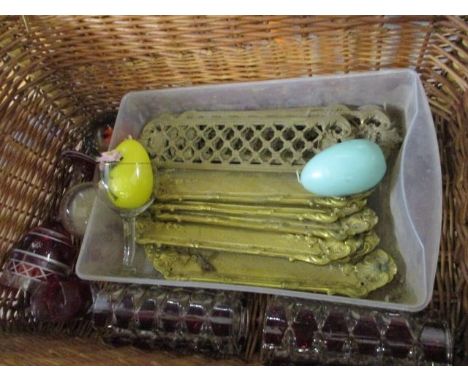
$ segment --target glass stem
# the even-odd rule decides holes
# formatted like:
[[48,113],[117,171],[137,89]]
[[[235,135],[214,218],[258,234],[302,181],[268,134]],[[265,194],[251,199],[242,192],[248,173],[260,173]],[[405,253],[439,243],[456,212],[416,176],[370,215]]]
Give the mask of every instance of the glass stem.
[[121,220],[123,221],[124,243],[124,250],[123,263],[124,267],[132,267],[134,259],[135,253],[135,217],[125,217]]

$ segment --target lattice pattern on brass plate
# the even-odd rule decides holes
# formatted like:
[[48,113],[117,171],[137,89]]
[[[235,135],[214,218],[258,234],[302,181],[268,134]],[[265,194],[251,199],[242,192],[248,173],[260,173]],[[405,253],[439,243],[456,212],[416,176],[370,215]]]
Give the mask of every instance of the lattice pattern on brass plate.
[[374,106],[366,106],[353,110],[341,105],[324,108],[299,108],[278,110],[215,112],[186,112],[179,115],[165,114],[154,118],[144,129],[141,139],[158,167],[175,167],[188,164],[219,165],[251,165],[299,167],[303,165],[314,155],[333,144],[355,138],[367,138],[381,145],[387,153],[400,139],[399,128],[393,124],[388,116],[381,108]]

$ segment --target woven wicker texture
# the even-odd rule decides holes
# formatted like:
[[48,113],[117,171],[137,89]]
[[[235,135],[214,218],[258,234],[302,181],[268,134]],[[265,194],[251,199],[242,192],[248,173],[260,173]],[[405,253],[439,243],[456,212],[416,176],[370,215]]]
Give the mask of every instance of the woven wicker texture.
[[[180,355],[176,357],[171,352],[150,352],[131,347],[113,348],[96,339],[90,339],[84,340],[79,338],[61,337],[51,337],[40,335],[17,335],[5,336],[1,335],[0,340],[2,346],[0,350],[1,365],[15,365],[60,366],[97,365],[109,365],[118,366],[123,365],[132,366],[143,365],[147,366],[170,365],[176,366],[193,365],[205,365],[209,363],[213,365],[246,365],[243,361],[231,358],[229,359],[215,360],[196,355],[191,356],[185,355]],[[25,353],[25,348],[31,349]]]
[[[54,209],[66,184],[66,169],[57,155],[64,149],[79,146],[92,123],[106,113],[115,112],[123,95],[128,91],[202,84],[271,79],[400,67],[415,68],[420,74],[433,112],[439,140],[443,175],[444,203],[442,241],[434,297],[426,313],[447,320],[455,336],[457,353],[462,357],[468,346],[467,322],[468,312],[468,183],[467,178],[468,66],[468,25],[465,18],[457,17],[290,17],[232,17],[178,16],[172,17],[6,17],[0,19],[0,266],[4,261],[8,250],[25,230],[43,221]],[[16,330],[59,332],[86,334],[90,330],[83,324],[45,328],[34,324],[23,314],[24,296],[9,290],[0,290],[0,328],[9,332]]]

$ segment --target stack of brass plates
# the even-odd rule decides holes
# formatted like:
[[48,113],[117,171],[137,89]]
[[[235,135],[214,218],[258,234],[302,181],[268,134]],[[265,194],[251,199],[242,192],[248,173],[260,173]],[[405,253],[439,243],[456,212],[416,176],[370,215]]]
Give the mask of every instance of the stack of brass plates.
[[149,122],[144,129],[140,139],[152,158],[155,174],[155,204],[137,220],[137,239],[158,271],[169,279],[251,285],[329,293],[360,297],[389,283],[397,272],[395,263],[391,256],[378,247],[380,239],[374,231],[379,216],[366,205],[370,192],[348,197],[319,197],[306,192],[298,182],[296,173],[314,155],[332,144],[359,137],[369,138],[382,146],[387,156],[397,148],[401,140],[398,130],[380,108],[368,106],[355,110],[340,105],[332,107],[247,111],[193,111],[180,114],[163,114]]

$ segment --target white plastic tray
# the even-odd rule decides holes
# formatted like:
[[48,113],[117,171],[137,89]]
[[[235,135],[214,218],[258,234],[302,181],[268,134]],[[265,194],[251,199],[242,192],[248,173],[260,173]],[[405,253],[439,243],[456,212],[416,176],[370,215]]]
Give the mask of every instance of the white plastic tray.
[[[414,71],[405,69],[364,73],[220,85],[201,86],[163,90],[131,92],[122,99],[111,144],[111,149],[130,134],[137,136],[148,121],[158,114],[164,112],[181,112],[189,110],[236,110],[315,106],[323,106],[337,103],[357,106],[371,104],[381,105],[401,112],[406,131],[404,141],[385,190],[389,194],[390,212],[394,222],[394,238],[383,238],[381,247],[392,253],[385,246],[390,242],[398,246],[401,254],[400,269],[410,294],[387,302],[384,295],[375,294],[366,299],[359,299],[287,290],[213,283],[165,281],[146,259],[140,247],[136,257],[137,274],[132,278],[121,274],[122,229],[119,217],[96,199],[80,252],[76,270],[79,277],[88,280],[219,289],[275,294],[310,299],[339,302],[371,307],[409,311],[420,311],[431,301],[439,250],[442,210],[442,191],[440,162],[436,135],[427,99],[418,76]],[[377,201],[374,207],[378,213],[382,203]],[[385,222],[380,222],[380,226],[385,228]]]

